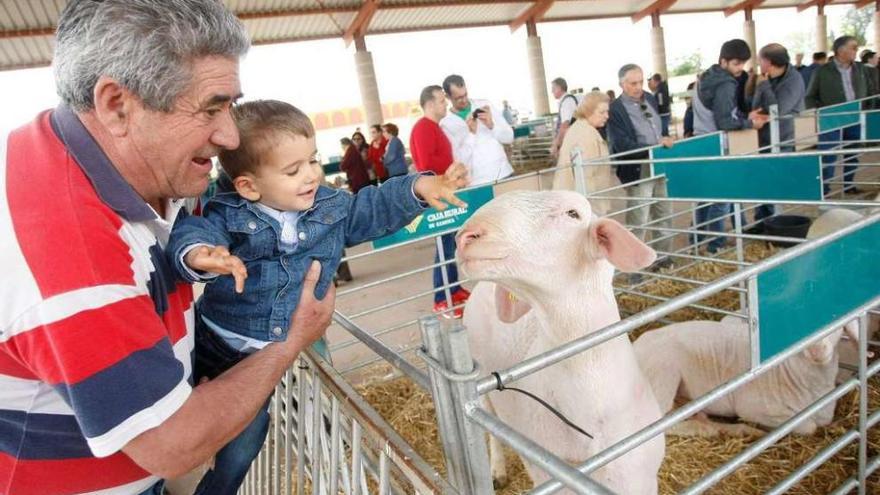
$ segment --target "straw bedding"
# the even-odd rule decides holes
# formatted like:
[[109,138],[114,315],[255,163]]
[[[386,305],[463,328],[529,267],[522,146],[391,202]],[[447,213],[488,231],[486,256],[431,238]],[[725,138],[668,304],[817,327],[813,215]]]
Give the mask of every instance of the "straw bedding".
[[[850,429],[857,428],[859,403],[857,391],[853,391],[838,401],[834,422],[810,436],[788,436],[712,488],[709,493],[727,495],[743,495],[763,493],[781,481],[795,468],[803,464],[823,448]],[[445,464],[437,429],[431,397],[405,377],[392,380],[367,382],[360,387],[360,392],[397,431],[432,465],[445,474]],[[659,476],[660,494],[677,493],[747,447],[755,438],[741,437],[693,438],[666,436],[666,454]],[[831,492],[857,471],[858,441],[851,444],[786,493],[797,495],[817,495]],[[511,482],[497,494],[518,494],[526,491],[533,486],[519,458],[509,454],[507,462]],[[736,266],[705,262],[676,273],[677,276],[706,281],[715,279],[734,271]],[[640,290],[665,297],[675,296],[693,289],[693,284],[664,280],[651,282]],[[727,291],[702,301],[703,305],[730,310],[739,309],[738,293]],[[621,295],[617,298],[623,313],[635,313],[660,302],[629,295]],[[720,319],[720,315],[687,307],[668,316],[673,321],[696,319]],[[779,249],[762,243],[753,243],[746,248],[746,261],[756,261],[774,254]],[[880,410],[880,378],[871,381],[869,397],[869,412]],[[880,428],[875,427],[869,434],[868,458],[880,454]],[[874,473],[866,493],[880,493],[880,475]],[[637,334],[659,325],[655,324],[638,330]]]

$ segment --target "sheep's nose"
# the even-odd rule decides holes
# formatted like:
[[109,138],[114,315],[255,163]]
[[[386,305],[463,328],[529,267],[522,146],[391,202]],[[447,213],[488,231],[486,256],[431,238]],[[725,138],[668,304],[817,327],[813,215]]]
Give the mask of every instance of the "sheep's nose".
[[468,227],[459,231],[456,241],[458,247],[463,248],[480,238],[485,232],[481,227],[477,226]]

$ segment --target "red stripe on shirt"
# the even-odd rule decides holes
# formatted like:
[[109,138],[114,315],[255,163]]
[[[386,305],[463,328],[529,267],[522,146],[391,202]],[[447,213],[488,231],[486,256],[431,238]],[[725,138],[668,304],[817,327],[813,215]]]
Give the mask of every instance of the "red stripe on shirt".
[[105,458],[89,458],[54,460],[19,460],[0,452],[0,493],[11,495],[43,495],[50,492],[55,495],[83,493],[127,484],[151,476],[127,456],[121,452]]
[[80,312],[69,317],[16,335],[1,345],[0,349],[26,363],[41,380],[51,385],[62,383],[73,385],[122,360],[134,352],[152,347],[162,338],[168,337],[168,332],[156,314],[152,301],[148,294],[123,300],[95,309]]
[[[31,370],[22,362],[6,352],[0,352],[0,376],[10,376],[23,379],[36,380],[37,378]],[[4,349],[0,344],[0,350]]]
[[167,329],[168,337],[173,345],[186,336],[187,332],[186,322],[184,312],[191,308],[193,298],[191,285],[187,283],[177,283],[175,292],[168,294],[168,299],[169,309],[163,315],[163,321]]
[[38,125],[29,125],[10,133],[7,155],[7,197],[14,230],[22,252],[41,293],[44,298],[89,286],[111,284],[133,284],[132,260],[129,247],[118,235],[123,221],[101,201],[85,174],[67,153],[63,144],[55,135],[50,123],[49,111],[38,116]]

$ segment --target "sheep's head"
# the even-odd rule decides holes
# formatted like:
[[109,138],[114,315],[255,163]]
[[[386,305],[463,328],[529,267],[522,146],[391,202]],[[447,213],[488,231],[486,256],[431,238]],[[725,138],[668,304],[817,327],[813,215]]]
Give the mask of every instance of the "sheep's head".
[[842,328],[837,329],[824,338],[808,346],[803,352],[804,357],[811,363],[815,365],[821,366],[829,364],[832,360],[836,353],[838,345],[845,331],[851,343],[857,344],[858,340],[858,321],[854,320],[849,322]]
[[597,278],[611,291],[610,279],[613,272],[612,265],[623,271],[633,271],[650,265],[655,258],[655,253],[617,222],[609,219],[598,219],[593,215],[589,202],[577,193],[565,191],[547,191],[543,192],[517,191],[502,195],[482,207],[462,228],[457,237],[457,259],[459,268],[470,278],[493,281],[523,296],[530,294],[554,295],[569,290],[586,279]]

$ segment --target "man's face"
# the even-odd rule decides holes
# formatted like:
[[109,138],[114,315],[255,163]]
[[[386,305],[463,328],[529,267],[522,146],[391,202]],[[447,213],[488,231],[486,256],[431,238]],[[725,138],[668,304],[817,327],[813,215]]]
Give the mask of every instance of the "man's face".
[[254,189],[260,194],[260,202],[270,207],[283,211],[305,211],[312,207],[317,189],[321,179],[321,167],[316,158],[315,136],[308,138],[284,132],[277,137],[274,144],[260,163],[257,172],[251,176]]
[[435,90],[433,94],[433,99],[426,104],[425,112],[433,116],[435,120],[439,120],[446,116],[447,112],[446,96],[442,90]]
[[624,94],[634,99],[640,99],[643,95],[644,78],[643,73],[640,69],[634,69],[627,72],[624,77],[620,82],[620,85]]
[[466,109],[469,103],[466,85],[458,86],[454,85],[450,85],[450,91],[448,95],[454,109],[457,110],[461,110]]
[[648,86],[650,91],[655,91],[657,87],[657,83],[652,79],[649,79],[648,82]]
[[154,193],[160,198],[178,198],[199,196],[207,188],[212,167],[211,158],[217,156],[222,149],[236,149],[239,144],[239,136],[231,114],[231,106],[241,93],[239,79],[239,61],[223,57],[211,56],[194,61],[190,85],[176,100],[170,112],[163,112],[147,109],[138,103],[131,117],[130,139],[136,159],[141,161],[140,168],[152,176],[143,179],[153,184]]
[[370,133],[371,141],[379,140],[382,136],[382,132],[373,127],[370,128]]
[[739,77],[744,70],[746,61],[736,59],[726,60],[722,59],[719,64],[722,69],[726,70],[734,77]]
[[557,100],[563,97],[565,93],[561,87],[555,84],[551,84],[551,90],[554,97]]
[[759,64],[761,72],[761,73],[766,75],[770,73],[771,68],[772,64],[767,59],[763,58],[759,58]]
[[795,57],[795,65],[801,65],[804,57],[804,55],[800,53],[797,53]]
[[847,64],[852,63],[856,59],[858,46],[857,42],[853,40],[847,43],[836,52],[835,57],[841,62]]

